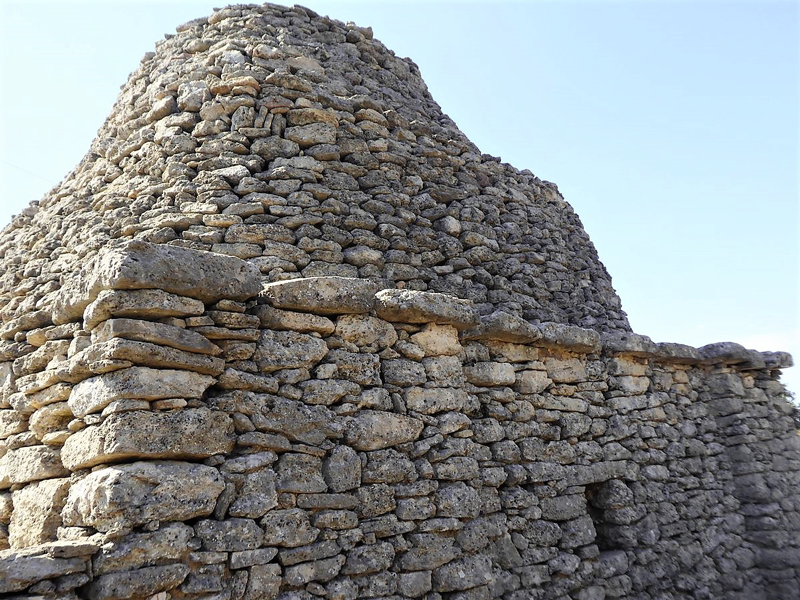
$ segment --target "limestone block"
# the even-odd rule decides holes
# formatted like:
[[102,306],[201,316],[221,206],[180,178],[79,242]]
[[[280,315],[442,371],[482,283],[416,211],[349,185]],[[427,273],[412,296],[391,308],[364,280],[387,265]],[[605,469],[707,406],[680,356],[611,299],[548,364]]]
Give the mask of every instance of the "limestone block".
[[9,450],[0,458],[0,489],[4,489],[16,484],[67,476],[69,472],[63,465],[60,458],[60,450],[49,446],[35,445]]
[[92,343],[99,343],[105,342],[115,338],[122,338],[164,346],[168,346],[183,351],[218,356],[222,351],[219,347],[212,343],[205,337],[193,331],[161,323],[125,318],[115,318],[104,321],[92,331]]
[[322,475],[322,463],[320,458],[304,454],[286,453],[281,455],[277,465],[277,473],[278,477],[276,487],[279,492],[302,493],[318,493],[327,491],[327,486]]
[[451,388],[426,388],[414,387],[408,389],[406,393],[406,403],[409,410],[413,410],[425,414],[433,414],[438,412],[462,410],[468,401],[467,394],[463,389]]
[[172,245],[159,245],[137,240],[132,240],[103,250],[94,257],[78,272],[72,275],[64,281],[56,300],[53,312],[53,323],[59,324],[77,320],[82,314],[87,305],[95,299],[102,290],[115,289],[159,289],[170,293],[197,299],[209,303],[224,299],[245,300],[256,295],[261,287],[261,274],[256,267],[236,258]]
[[72,362],[90,364],[105,361],[123,361],[155,368],[176,369],[183,369],[209,375],[219,375],[224,369],[224,361],[219,358],[150,343],[118,338],[113,338],[108,341],[91,345],[77,355],[72,358]]
[[537,326],[541,333],[541,339],[539,343],[545,346],[552,347],[561,348],[575,352],[588,353],[598,352],[601,347],[599,334],[593,330],[557,323],[547,322]]
[[206,390],[214,381],[212,377],[189,371],[166,369],[155,369],[147,367],[131,367],[83,380],[74,387],[69,397],[68,403],[75,416],[80,417],[100,411],[113,401],[119,399],[155,400],[169,398],[201,398]]
[[380,366],[380,359],[376,354],[368,353],[356,353],[338,349],[330,351],[326,361],[337,366],[336,372],[338,376],[363,386],[372,386],[381,385]]
[[307,511],[300,509],[272,510],[260,520],[265,533],[263,545],[268,546],[293,547],[304,546],[315,541],[319,534],[319,530],[311,526]]
[[587,412],[589,406],[588,402],[582,399],[564,396],[557,396],[541,395],[534,398],[530,399],[531,403],[537,408],[549,410],[569,412],[579,412],[583,413]]
[[275,371],[285,369],[310,368],[320,361],[328,352],[327,346],[323,340],[308,334],[299,333],[292,331],[279,331],[265,330],[261,333],[253,359],[261,371],[269,373]]
[[336,320],[336,334],[343,339],[359,346],[365,346],[376,345],[379,350],[394,345],[398,338],[397,334],[393,326],[385,321],[371,316],[363,315],[343,315]]
[[51,316],[49,312],[45,310],[33,311],[10,320],[0,327],[0,340],[13,340],[16,334],[21,331],[28,331],[47,326],[51,324]]
[[478,386],[504,386],[513,385],[515,381],[515,372],[513,366],[507,363],[485,362],[481,362],[468,366],[464,367],[464,373],[468,382]]
[[66,526],[91,526],[103,532],[145,524],[151,521],[185,521],[196,517],[209,515],[214,509],[217,498],[225,487],[222,478],[216,469],[204,465],[171,461],[153,461],[108,467],[91,473],[71,487],[62,516]]
[[552,382],[545,371],[533,370],[524,370],[516,374],[516,382],[515,389],[522,394],[539,394],[545,390]]
[[348,575],[364,575],[370,573],[376,573],[388,569],[392,564],[395,554],[393,546],[387,542],[383,542],[375,544],[360,546],[353,549],[348,553],[346,562],[341,573]]
[[358,455],[351,447],[343,445],[337,445],[330,453],[323,462],[322,471],[324,479],[329,489],[334,492],[343,492],[357,488],[361,483],[361,461]]
[[557,383],[573,383],[586,381],[587,375],[583,362],[576,358],[569,358],[547,357],[544,360],[548,377]]
[[86,571],[86,562],[81,558],[58,559],[47,556],[27,556],[23,553],[10,551],[0,555],[0,593],[5,593],[22,591],[32,584],[40,581],[74,573],[80,573]]
[[73,418],[73,414],[70,408],[66,402],[57,402],[38,409],[31,415],[29,429],[40,440],[47,434],[52,432],[66,429],[68,424]]
[[233,422],[227,414],[202,408],[168,412],[154,412],[142,410],[109,415],[100,425],[91,426],[75,433],[67,439],[62,449],[61,457],[66,467],[73,471],[104,463],[126,461],[138,459],[186,459],[195,460],[230,452],[233,448],[235,440]]
[[132,598],[145,598],[175,588],[184,581],[190,570],[188,565],[178,563],[170,565],[147,567],[129,571],[110,573],[97,577],[87,587],[88,596],[100,600],[126,600]]
[[423,330],[411,336],[412,341],[420,347],[424,352],[426,356],[435,356],[446,355],[450,356],[457,355],[463,350],[459,341],[457,331],[453,326],[445,325],[427,324]]
[[377,316],[387,321],[411,323],[434,323],[444,325],[451,325],[459,329],[466,329],[477,325],[480,321],[478,313],[471,301],[461,299],[445,294],[403,289],[391,289],[378,292],[375,296],[375,309]]
[[320,445],[327,437],[341,437],[341,426],[331,410],[323,406],[308,406],[303,403],[281,398],[276,398],[271,409],[264,408],[261,412],[252,415],[251,418],[259,430],[283,435],[294,441],[315,445]]
[[274,471],[270,469],[263,469],[253,473],[248,473],[241,490],[228,510],[228,514],[234,517],[240,517],[257,518],[262,516],[269,510],[278,505],[278,499],[276,487],[276,477]]
[[27,430],[28,426],[28,419],[26,415],[22,414],[16,410],[4,409],[0,411],[0,440],[4,439],[10,436]]
[[280,565],[274,564],[261,564],[252,566],[250,569],[246,591],[243,600],[274,600],[278,595],[282,581]]
[[405,359],[391,359],[381,361],[383,381],[387,384],[405,387],[424,384],[426,380],[426,375],[425,368],[417,362]]
[[46,480],[32,483],[13,493],[13,501],[14,509],[9,526],[9,543],[12,548],[22,548],[44,543],[55,539],[57,528],[61,526],[61,511],[64,505],[69,487],[69,479],[64,478]]
[[375,280],[329,276],[327,277],[310,277],[266,284],[259,296],[276,308],[299,310],[323,315],[368,313],[373,307],[376,292],[387,287],[381,281]]
[[453,560],[459,555],[460,551],[454,544],[453,538],[427,533],[415,533],[408,536],[414,546],[399,557],[398,564],[405,571],[426,571],[443,565]]
[[284,133],[286,139],[296,142],[302,148],[318,144],[335,144],[336,140],[336,127],[328,123],[311,123],[311,124],[288,127]]
[[86,308],[83,313],[83,325],[85,330],[92,330],[100,323],[112,317],[122,317],[153,320],[168,317],[186,317],[202,315],[205,309],[203,302],[195,299],[176,295],[157,289],[139,289],[135,290],[102,290],[97,296]]
[[113,544],[105,544],[93,560],[93,570],[96,575],[100,575],[116,571],[124,571],[136,569],[163,561],[180,561],[185,557],[189,550],[188,544],[194,533],[192,528],[182,523],[168,523],[156,531],[141,533],[132,533],[119,540],[115,540]]
[[382,449],[417,440],[425,425],[417,419],[403,415],[387,412],[368,410],[361,410],[345,430],[345,435],[347,443],[358,451],[369,451]]
[[215,552],[224,552],[254,550],[261,546],[264,534],[260,527],[252,519],[230,518],[224,521],[208,520],[201,520],[195,526],[195,533],[202,541],[203,550]]
[[493,581],[492,572],[492,560],[484,555],[478,554],[471,556],[457,559],[434,570],[432,577],[433,590],[439,592],[449,592],[469,589],[488,584]]
[[362,389],[359,385],[350,381],[335,379],[326,379],[324,380],[314,379],[301,382],[299,386],[303,391],[303,401],[308,404],[317,405],[331,405],[346,395],[356,394]]
[[518,316],[501,311],[495,311],[489,315],[481,316],[480,323],[476,326],[463,332],[462,337],[466,339],[492,340],[524,344],[535,342],[541,338],[542,334],[539,328]]
[[454,356],[431,356],[423,359],[422,363],[425,369],[428,381],[431,385],[439,387],[463,387],[465,381],[461,358]]
[[324,336],[330,335],[335,329],[334,322],[323,316],[280,309],[265,304],[256,306],[253,312],[259,317],[262,328],[278,330],[289,330],[304,333],[317,332]]

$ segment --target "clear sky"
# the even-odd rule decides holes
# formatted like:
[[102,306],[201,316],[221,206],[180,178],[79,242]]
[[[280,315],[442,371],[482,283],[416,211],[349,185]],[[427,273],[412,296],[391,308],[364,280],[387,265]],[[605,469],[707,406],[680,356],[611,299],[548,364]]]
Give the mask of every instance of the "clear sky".
[[[557,184],[581,218],[612,278],[634,330],[658,340],[698,345],[730,340],[758,350],[788,350],[800,361],[800,210],[798,173],[800,28],[797,1],[697,1],[401,2],[305,0],[304,5],[320,13],[373,28],[376,37],[401,56],[410,56],[418,65],[435,99],[481,150]],[[128,75],[159,38],[187,20],[209,14],[221,1],[101,2],[55,2],[0,0],[0,174],[0,226],[62,179],[80,161]],[[800,367],[785,371],[784,382],[800,394]]]

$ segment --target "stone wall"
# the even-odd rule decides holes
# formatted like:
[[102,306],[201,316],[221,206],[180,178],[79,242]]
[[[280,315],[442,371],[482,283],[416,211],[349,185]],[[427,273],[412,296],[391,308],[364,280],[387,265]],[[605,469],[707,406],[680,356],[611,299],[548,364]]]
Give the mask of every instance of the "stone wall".
[[531,324],[501,310],[482,317],[471,301],[437,293],[398,289],[378,280],[331,277],[295,279],[261,285],[259,270],[239,258],[134,240],[105,250],[61,286],[51,314],[32,313],[0,329],[2,388],[0,422],[0,545],[0,592],[23,598],[183,598],[311,600],[315,595],[337,600],[394,596],[430,600],[659,598],[792,598],[800,571],[800,445],[777,373],[791,362],[788,355],[753,352],[729,343],[696,349],[627,333],[602,333],[556,323]]

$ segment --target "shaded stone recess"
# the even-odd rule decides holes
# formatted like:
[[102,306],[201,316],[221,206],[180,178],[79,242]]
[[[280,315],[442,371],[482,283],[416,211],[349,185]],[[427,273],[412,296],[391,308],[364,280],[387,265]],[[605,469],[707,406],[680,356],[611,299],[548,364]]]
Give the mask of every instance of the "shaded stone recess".
[[696,348],[631,334],[605,271],[574,214],[552,185],[479,154],[431,100],[412,62],[396,58],[364,29],[319,17],[303,7],[230,7],[181,27],[133,74],[87,159],[55,190],[0,235],[0,318],[0,594],[13,598],[350,600],[383,597],[435,600],[564,600],[719,598],[750,600],[795,599],[800,583],[800,445],[779,373],[793,363],[786,353],[760,353],[729,342]]

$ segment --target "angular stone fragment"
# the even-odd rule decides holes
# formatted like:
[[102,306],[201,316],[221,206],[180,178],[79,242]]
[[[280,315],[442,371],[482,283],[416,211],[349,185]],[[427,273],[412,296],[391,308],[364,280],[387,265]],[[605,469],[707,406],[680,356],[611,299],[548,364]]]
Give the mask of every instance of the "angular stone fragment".
[[91,345],[79,354],[72,358],[73,362],[80,362],[90,364],[105,361],[123,361],[155,368],[184,369],[208,375],[217,375],[223,372],[224,363],[222,359],[206,355],[188,352],[174,348],[150,343],[118,338],[113,338],[106,342]]
[[241,490],[228,510],[228,514],[234,517],[260,518],[269,510],[278,505],[278,499],[276,487],[276,477],[273,469],[263,469],[253,473],[248,473]]
[[457,331],[453,326],[445,325],[427,324],[423,330],[411,336],[412,341],[420,347],[424,352],[426,356],[453,356],[457,355],[463,350],[458,338]]
[[297,143],[302,148],[318,144],[334,144],[336,141],[336,127],[329,123],[318,123],[289,127],[284,132],[286,138]]
[[573,383],[585,381],[587,377],[586,369],[583,362],[576,358],[545,357],[544,362],[547,369],[547,374],[549,378],[558,383]]
[[209,515],[214,509],[217,498],[225,487],[222,478],[216,469],[204,465],[171,461],[153,461],[114,466],[95,471],[71,487],[62,516],[66,526],[91,526],[102,532],[142,525],[151,521],[185,521],[196,517]]
[[327,437],[339,437],[341,429],[332,411],[324,406],[309,406],[303,403],[280,398],[275,400],[273,407],[269,409],[263,408],[262,412],[251,417],[260,430],[280,434],[294,441],[315,445],[320,445]]
[[112,401],[125,398],[147,400],[155,400],[167,398],[201,398],[205,391],[214,381],[212,377],[188,371],[167,369],[155,369],[147,367],[132,367],[83,380],[74,387],[67,402],[77,418],[100,411]]
[[229,518],[225,521],[201,520],[194,526],[196,535],[202,540],[204,550],[216,552],[225,552],[253,550],[260,546],[264,535],[260,527],[252,519]]
[[327,354],[328,348],[324,341],[317,337],[292,331],[277,331],[265,330],[261,333],[253,359],[261,371],[268,373],[284,369],[311,368]]
[[348,444],[357,450],[364,451],[378,450],[399,444],[415,441],[421,433],[424,426],[422,422],[414,418],[389,412],[366,410],[361,410],[345,430],[345,437]]
[[174,588],[184,581],[190,570],[186,564],[171,564],[171,565],[147,567],[130,571],[126,571],[102,575],[90,583],[88,587],[89,597],[101,600],[128,600],[132,598],[145,598]]
[[479,324],[479,316],[471,301],[458,298],[444,294],[403,289],[392,289],[379,291],[375,297],[375,311],[378,316],[387,321],[411,323],[433,323],[445,325],[451,325],[459,329],[465,329]]
[[48,446],[36,445],[9,450],[0,458],[0,489],[4,489],[16,484],[68,476],[69,472],[63,465],[60,458],[60,449]]
[[182,523],[168,523],[155,532],[136,533],[130,534],[112,544],[104,545],[101,550],[93,559],[93,570],[96,575],[117,571],[125,571],[151,565],[163,561],[181,561],[189,551],[189,540],[193,537],[194,533],[192,528]]
[[538,326],[542,336],[539,343],[545,346],[565,349],[576,352],[587,353],[593,353],[599,351],[600,347],[600,336],[596,331],[558,323],[544,323]]
[[67,468],[73,471],[105,463],[144,459],[179,459],[198,460],[217,454],[225,454],[233,449],[235,439],[233,423],[227,414],[202,408],[163,413],[147,411],[135,411],[110,415],[100,425],[88,427],[68,437],[62,449],[62,460]]
[[497,311],[488,315],[480,317],[480,322],[477,326],[463,332],[462,339],[482,339],[525,344],[535,342],[541,338],[542,334],[539,328],[518,316],[501,311]]
[[159,289],[142,289],[140,290],[104,290],[99,293],[92,303],[87,306],[83,313],[84,329],[92,330],[100,323],[112,317],[122,317],[152,320],[167,317],[186,317],[202,315],[205,309],[202,301],[169,293]]
[[262,545],[269,546],[294,547],[303,546],[314,542],[319,534],[319,530],[310,525],[307,511],[300,509],[272,510],[260,520],[265,534]]
[[57,528],[61,526],[61,511],[65,502],[70,483],[68,478],[46,480],[32,483],[13,493],[13,501],[14,509],[9,527],[9,543],[12,548],[22,548],[44,543],[55,539]]
[[92,331],[92,339],[93,343],[101,343],[114,338],[122,338],[176,348],[183,351],[218,356],[222,351],[219,347],[212,343],[205,337],[193,331],[160,323],[124,318],[116,318],[104,321]]
[[449,592],[469,589],[488,584],[492,582],[492,561],[487,556],[479,554],[455,560],[434,570],[432,580],[434,592]]
[[313,277],[276,282],[265,285],[259,297],[265,299],[268,303],[277,308],[300,310],[322,315],[367,313],[372,309],[376,292],[387,287],[381,281],[330,276],[331,277]]
[[385,321],[366,315],[343,315],[336,320],[336,334],[345,340],[360,346],[376,345],[380,349],[394,345],[398,338],[397,334],[393,326]]
[[552,380],[547,377],[547,371],[531,370],[525,370],[516,374],[516,382],[515,389],[522,394],[539,394],[552,384]]
[[0,410],[0,441],[12,435],[25,431],[28,427],[28,418],[16,410],[7,409],[3,410]]
[[138,240],[132,240],[115,247],[106,248],[94,257],[78,272],[72,275],[63,283],[54,307],[53,322],[59,324],[79,319],[86,306],[104,289],[159,289],[170,293],[197,299],[209,303],[224,299],[245,300],[256,295],[261,287],[261,275],[257,268],[237,258],[171,245],[158,245]]
[[86,571],[86,562],[80,558],[59,559],[46,556],[28,556],[21,552],[7,552],[0,555],[0,593],[18,592],[37,582],[73,573],[80,573]]
[[458,411],[462,409],[467,402],[467,394],[463,389],[453,388],[427,388],[413,387],[406,390],[406,403],[409,410],[413,410],[425,414],[432,414],[447,411]]
[[73,417],[73,413],[66,402],[53,403],[36,410],[31,416],[29,426],[30,431],[40,440],[46,435],[55,431],[65,430],[69,422]]
[[257,306],[254,310],[254,314],[259,317],[262,328],[278,330],[289,330],[304,333],[316,332],[326,336],[334,332],[335,324],[328,318],[313,314],[277,309],[265,304]]
[[512,385],[515,381],[515,372],[513,366],[507,363],[482,362],[464,367],[464,374],[468,382],[478,386],[505,386]]
[[329,489],[334,492],[343,492],[357,488],[361,483],[361,460],[354,450],[348,446],[342,445],[337,445],[323,462],[322,471],[324,479]]
[[284,453],[278,461],[277,469],[278,477],[276,487],[279,492],[304,493],[318,493],[327,491],[327,486],[322,476],[322,464],[320,458],[304,454]]

